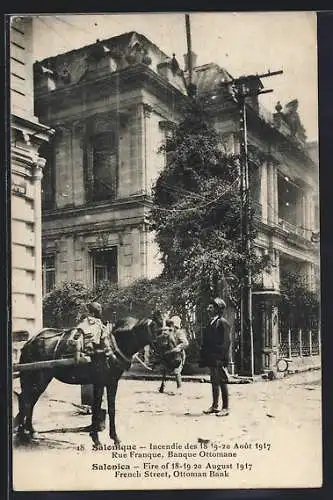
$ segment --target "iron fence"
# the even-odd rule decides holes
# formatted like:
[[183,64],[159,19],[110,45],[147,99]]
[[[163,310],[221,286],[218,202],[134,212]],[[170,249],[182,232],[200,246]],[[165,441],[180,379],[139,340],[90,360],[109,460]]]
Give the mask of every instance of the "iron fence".
[[290,328],[280,331],[279,356],[287,358],[296,357],[305,357],[319,355],[320,353],[320,329],[302,329]]

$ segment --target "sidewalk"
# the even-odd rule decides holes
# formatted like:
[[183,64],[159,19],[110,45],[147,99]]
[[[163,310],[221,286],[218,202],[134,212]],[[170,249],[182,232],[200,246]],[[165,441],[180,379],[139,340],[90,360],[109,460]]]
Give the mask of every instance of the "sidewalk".
[[[250,377],[234,375],[229,375],[229,384],[246,384],[250,383],[284,378],[294,374],[321,369],[321,365],[319,361],[306,359],[305,361],[301,359],[295,358],[289,363],[288,370],[284,372],[271,372],[255,375],[253,379]],[[155,372],[153,373],[143,369],[140,365],[135,365],[128,371],[123,374],[123,379],[138,380],[161,380],[161,374]],[[182,380],[186,382],[210,383],[210,376],[206,373],[198,373],[191,375],[182,375]],[[173,380],[174,376],[167,375],[166,380]]]
[[[212,455],[179,460],[162,454],[167,462],[189,463],[191,468],[200,463],[206,468],[208,462],[216,464],[232,463],[229,479],[224,477],[208,478],[208,483],[204,485],[205,478],[191,476],[191,487],[195,489],[206,487],[227,488],[268,488],[273,486],[281,488],[320,487],[322,461],[321,402],[321,379],[319,371],[309,371],[284,378],[273,383],[263,380],[259,383],[230,385],[231,415],[227,418],[217,418],[203,413],[210,403],[211,393],[209,384],[184,383],[181,392],[175,391],[175,384],[170,382],[165,392],[160,394],[157,381],[130,380],[120,379],[116,406],[118,435],[125,446],[145,447],[150,443],[161,445],[179,443],[186,452],[191,452],[202,443],[227,444],[233,451],[237,443],[236,457],[226,458],[214,455],[216,449],[208,450]],[[87,429],[91,422],[91,414],[83,411],[80,404],[80,386],[66,384],[53,380],[41,397],[34,410],[34,425],[38,433],[33,447],[19,446],[14,448],[13,464],[15,487],[27,486],[27,480],[31,489],[45,489],[50,488],[68,490],[77,489],[78,481],[81,489],[97,489],[105,479],[106,489],[128,489],[133,480],[117,478],[112,471],[94,471],[91,464],[128,464],[143,468],[143,460],[113,457],[109,450],[94,451]],[[162,489],[183,489],[184,477],[169,479]],[[101,443],[107,446],[111,444],[108,425],[100,434]],[[149,487],[148,479],[139,476],[135,489]],[[238,473],[237,464],[252,464],[252,471],[245,469]],[[154,479],[152,489],[159,483]]]

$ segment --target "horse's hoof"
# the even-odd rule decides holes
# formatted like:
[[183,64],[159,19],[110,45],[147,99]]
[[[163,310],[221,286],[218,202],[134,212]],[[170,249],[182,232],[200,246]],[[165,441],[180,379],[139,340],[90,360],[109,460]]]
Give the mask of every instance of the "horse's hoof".
[[95,446],[101,446],[101,442],[99,441],[98,434],[96,431],[91,431],[89,434],[89,435],[91,438]]
[[33,428],[29,429],[24,430],[29,434],[29,435],[31,439],[36,439],[38,435],[37,431]]
[[116,448],[120,447],[121,443],[120,439],[117,436],[116,438],[110,435],[110,439],[114,441],[114,445]]
[[27,434],[23,428],[19,428],[16,433],[15,438],[16,438],[15,440],[17,444],[25,444],[30,443],[32,438],[28,432]]

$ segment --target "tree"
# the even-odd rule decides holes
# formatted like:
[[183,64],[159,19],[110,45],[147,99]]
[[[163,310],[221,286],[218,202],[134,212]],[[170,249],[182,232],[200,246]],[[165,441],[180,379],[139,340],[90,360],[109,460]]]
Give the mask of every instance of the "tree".
[[[240,213],[241,205],[239,185],[239,157],[226,154],[221,146],[221,139],[211,124],[203,106],[198,100],[192,100],[186,108],[183,121],[176,127],[161,149],[167,158],[166,168],[161,172],[153,191],[153,206],[150,219],[152,228],[155,232],[164,268],[162,276],[172,282],[177,282],[180,293],[178,300],[184,305],[189,306],[206,303],[213,295],[222,294],[237,306],[245,256],[242,251],[240,237]],[[260,268],[260,262],[252,250],[247,262],[256,274]],[[257,234],[251,212],[249,237],[252,241]]]
[[285,274],[281,279],[280,287],[281,297],[280,307],[279,308],[281,321],[286,323],[289,328],[307,328],[312,329],[318,327],[319,319],[319,292],[308,289],[305,279],[298,272],[290,272]]

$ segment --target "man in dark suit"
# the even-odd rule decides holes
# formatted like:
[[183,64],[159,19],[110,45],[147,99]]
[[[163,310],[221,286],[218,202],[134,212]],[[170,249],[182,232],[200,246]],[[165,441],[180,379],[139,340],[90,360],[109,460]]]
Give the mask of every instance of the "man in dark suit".
[[[209,321],[204,332],[202,340],[200,365],[209,367],[212,387],[212,406],[206,411],[203,412],[206,414],[216,414],[216,416],[227,416],[229,412],[228,376],[227,369],[229,361],[230,339],[230,326],[227,320],[223,316],[226,305],[222,298],[217,297],[208,305],[207,310],[209,317]],[[222,411],[219,410],[219,397],[220,389],[222,396]]]

